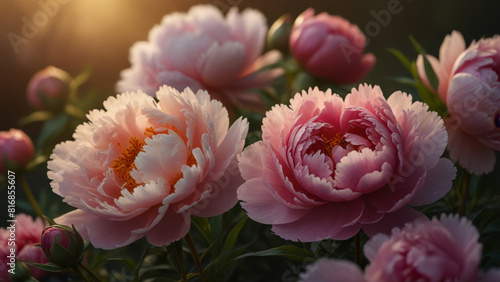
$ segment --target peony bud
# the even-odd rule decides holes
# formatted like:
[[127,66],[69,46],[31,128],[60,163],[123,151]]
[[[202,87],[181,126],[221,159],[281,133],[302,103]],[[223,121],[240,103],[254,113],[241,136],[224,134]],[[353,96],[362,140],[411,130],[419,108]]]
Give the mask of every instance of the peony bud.
[[289,43],[290,33],[292,29],[292,19],[289,14],[285,14],[276,20],[270,28],[267,35],[267,47],[270,49],[276,49],[282,52],[288,52],[289,48]]
[[23,131],[16,129],[11,129],[8,131],[0,131],[0,173],[6,173],[7,169],[12,169],[14,170],[26,166],[30,162],[34,155],[35,151],[34,145],[31,140]]
[[46,110],[52,110],[57,109],[64,105],[69,94],[69,85],[71,81],[71,76],[65,71],[55,67],[49,66],[35,74],[31,79],[28,85],[27,92],[27,99],[29,104],[37,109]]
[[363,54],[366,43],[366,39],[364,35],[357,26],[350,23],[345,19],[338,16],[334,16],[324,13],[314,16],[314,9],[310,8],[297,17],[290,35],[290,49],[294,57],[307,71],[316,76],[327,79],[338,84],[350,84],[361,80],[373,67],[376,60],[373,54]]
[[53,226],[46,227],[42,233],[41,238],[41,247],[49,261],[60,266],[70,266],[77,265],[83,259],[84,244],[83,240],[79,233],[72,226],[72,228],[62,225],[51,225]]

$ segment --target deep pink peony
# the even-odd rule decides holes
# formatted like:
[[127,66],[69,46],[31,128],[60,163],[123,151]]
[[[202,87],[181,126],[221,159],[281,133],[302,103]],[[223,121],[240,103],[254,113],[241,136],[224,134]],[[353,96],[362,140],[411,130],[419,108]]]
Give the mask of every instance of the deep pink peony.
[[0,174],[6,173],[8,169],[15,169],[26,166],[32,159],[34,157],[35,151],[34,145],[29,136],[26,135],[23,131],[16,129],[11,129],[8,131],[0,131]]
[[365,270],[365,274],[368,281],[475,281],[481,257],[482,245],[478,243],[479,233],[470,221],[457,215],[447,216],[443,214],[439,220],[434,217],[432,221],[418,220],[401,229],[395,228],[390,237],[383,234],[377,235],[365,244],[364,253],[371,263]]
[[300,277],[302,282],[316,281],[382,282],[417,281],[461,281],[465,282],[472,281],[498,281],[500,271],[495,269],[491,270],[486,273],[478,271],[482,246],[478,242],[479,234],[476,228],[465,218],[461,218],[457,215],[453,216],[447,216],[443,214],[439,220],[434,217],[432,221],[421,219],[409,223],[401,229],[395,228],[390,236],[379,234],[370,239],[364,246],[364,252],[370,263],[365,270],[365,274],[354,262],[331,259],[321,259],[310,265]]
[[[450,153],[450,158],[472,173],[477,174],[489,173],[494,169],[495,157],[494,151],[500,151],[500,35],[472,43],[466,50],[465,41],[459,32],[454,31],[444,39],[440,51],[439,60],[432,56],[427,56],[439,80],[438,89],[433,89],[448,108],[449,117],[445,118],[445,125],[449,134],[449,140],[448,149]],[[425,84],[432,89],[424,70],[423,57],[419,56],[417,63],[419,74]]]
[[412,102],[412,97],[399,91],[394,93],[386,100],[379,86],[360,85],[358,89],[353,88],[344,100],[329,90],[325,93],[316,89],[296,95],[290,102],[290,106],[278,105],[266,114],[262,125],[263,140],[247,147],[239,158],[240,171],[246,181],[238,190],[238,198],[243,201],[242,206],[253,220],[266,224],[272,224],[275,233],[285,239],[305,241],[316,241],[327,238],[342,239],[351,237],[361,229],[370,234],[391,230],[393,226],[401,225],[423,215],[407,205],[424,205],[432,203],[448,192],[456,172],[451,161],[440,158],[447,144],[447,135],[441,118],[434,112],[429,112],[427,105],[420,102]]
[[258,72],[260,69],[278,60],[280,56],[279,52],[273,51],[261,56],[264,48],[267,30],[266,19],[258,10],[248,9],[239,14],[237,8],[229,9],[226,19],[216,7],[209,5],[198,5],[193,7],[186,13],[175,13],[164,16],[161,24],[156,26],[150,31],[148,42],[139,42],[132,46],[130,53],[131,68],[122,71],[121,78],[116,87],[119,92],[142,90],[149,95],[153,95],[161,85],[169,85],[180,91],[187,87],[193,90],[203,89],[211,93],[212,97],[221,101],[226,105],[235,104],[241,106],[260,106],[262,102],[256,94],[251,92],[249,88],[257,88],[266,86],[283,71],[277,69]]
[[290,37],[290,48],[293,55],[301,65],[303,65],[307,71],[319,77],[327,79],[339,84],[348,84],[357,82],[367,75],[374,65],[376,60],[373,54],[363,54],[366,42],[366,38],[356,25],[352,24],[345,19],[339,16],[334,16],[324,13],[314,16],[314,9],[309,8],[296,18]]
[[94,110],[88,114],[89,122],[79,126],[74,135],[75,140],[62,143],[56,146],[48,164],[49,171],[48,175],[54,192],[63,197],[65,202],[77,209],[54,220],[58,223],[75,227],[85,240],[90,240],[95,247],[110,249],[124,246],[144,236],[155,246],[165,245],[182,238],[189,231],[191,214],[206,217],[218,215],[228,210],[236,204],[236,188],[243,182],[237,167],[236,156],[242,151],[249,124],[240,117],[230,128],[227,110],[217,100],[211,100],[208,93],[200,90],[196,94],[188,89],[181,93],[170,87],[164,86],[157,93],[158,103],[144,92],[126,93],[108,99],[104,103],[105,110]]
[[[48,261],[41,248],[34,246],[40,242],[40,237],[44,227],[43,223],[40,218],[33,220],[31,216],[22,213],[16,215],[14,219],[15,229],[15,240],[9,240],[11,234],[10,229],[0,228],[0,281],[11,281],[8,271],[11,267],[7,264],[10,263],[10,249],[14,247],[16,259],[40,263],[47,263]],[[40,279],[47,275],[46,271],[30,266],[29,268],[33,277]],[[16,245],[9,245],[9,242],[14,242]]]

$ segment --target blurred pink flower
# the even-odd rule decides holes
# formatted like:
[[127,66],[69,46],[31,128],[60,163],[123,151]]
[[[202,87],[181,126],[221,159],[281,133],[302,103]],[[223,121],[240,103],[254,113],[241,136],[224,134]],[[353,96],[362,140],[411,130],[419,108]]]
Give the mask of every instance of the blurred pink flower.
[[63,105],[67,99],[70,91],[69,86],[71,80],[71,76],[63,70],[52,66],[48,66],[34,75],[29,82],[27,90],[27,100],[30,105],[36,108],[45,110],[57,108]]
[[[492,172],[496,160],[494,152],[500,150],[500,83],[499,79],[500,73],[500,35],[472,43],[466,50],[465,41],[459,32],[455,31],[446,36],[440,50],[439,60],[429,54],[427,57],[433,68],[439,81],[438,89],[433,89],[448,108],[449,117],[445,118],[445,125],[449,134],[449,140],[448,149],[450,153],[450,158],[472,173],[477,174]],[[417,63],[419,74],[425,84],[432,89],[424,70],[423,56],[418,56]]]
[[32,159],[34,155],[35,151],[34,145],[31,140],[23,131],[16,129],[11,129],[8,131],[0,131],[0,173],[6,173],[8,169],[15,169],[19,167],[23,167],[27,165]]
[[[0,228],[0,281],[11,281],[8,271],[10,268],[9,263],[11,262],[9,257],[11,248],[15,248],[15,255],[17,259],[39,263],[47,263],[48,261],[43,252],[42,249],[36,246],[40,241],[41,234],[44,226],[40,218],[33,220],[31,216],[22,213],[16,215],[13,224],[15,224],[15,240],[9,241],[11,233],[10,229]],[[31,266],[29,268],[33,277],[40,279],[46,276],[47,272]],[[13,241],[16,245],[11,245]]]
[[345,19],[339,16],[334,16],[324,13],[314,16],[314,9],[309,8],[296,18],[290,37],[290,48],[294,57],[304,66],[307,71],[319,77],[327,79],[338,84],[348,84],[360,81],[374,66],[376,59],[374,55],[370,53],[363,55],[364,50],[366,43],[366,39],[364,35],[357,26],[352,24]]
[[75,140],[56,145],[48,165],[53,192],[64,197],[64,201],[77,209],[56,219],[58,223],[75,227],[85,240],[89,240],[96,248],[111,249],[127,245],[144,236],[155,246],[165,245],[182,238],[189,231],[191,214],[206,217],[218,215],[228,210],[236,204],[236,188],[243,182],[237,167],[236,155],[242,151],[249,124],[240,117],[230,128],[227,110],[217,100],[211,100],[208,93],[200,90],[195,94],[189,88],[181,93],[170,87],[164,86],[157,93],[158,104],[153,98],[142,92],[120,94],[116,97],[110,97],[104,103],[105,110],[95,110],[88,113],[89,122],[79,126],[74,135]]
[[329,90],[325,93],[316,89],[296,95],[290,102],[290,106],[278,105],[266,114],[262,125],[263,140],[248,146],[239,158],[239,165],[242,176],[246,181],[238,190],[238,197],[250,217],[257,222],[274,225],[272,229],[277,235],[289,240],[316,241],[327,238],[342,239],[351,237],[361,229],[370,234],[389,231],[395,226],[401,225],[423,215],[406,205],[420,206],[432,203],[446,194],[449,190],[456,172],[451,161],[440,158],[447,144],[447,135],[441,118],[434,112],[429,112],[427,105],[420,102],[412,102],[412,97],[399,91],[394,93],[386,100],[379,86],[360,85],[359,89],[353,88],[344,100]]
[[368,281],[475,281],[481,257],[482,245],[478,243],[479,233],[470,221],[457,215],[447,216],[443,214],[439,220],[434,217],[432,221],[424,220],[417,220],[401,229],[395,228],[390,237],[383,234],[377,235],[365,244],[364,253],[371,263],[366,267],[365,272]]
[[265,17],[257,10],[247,9],[239,14],[237,8],[229,9],[226,19],[216,7],[209,5],[198,5],[193,7],[186,13],[173,13],[164,17],[162,23],[151,30],[148,42],[138,42],[130,49],[130,59],[132,67],[121,72],[121,78],[116,87],[119,92],[141,90],[152,96],[161,85],[169,85],[180,91],[189,86],[193,91],[200,89],[209,91],[213,98],[220,100],[227,106],[234,104],[241,106],[262,106],[262,102],[257,94],[251,92],[249,88],[259,88],[267,85],[283,72],[279,69],[260,71],[260,69],[278,60],[281,55],[277,51],[269,52],[262,56],[267,30]]
[[491,269],[487,270],[489,271],[483,272],[481,271],[478,275],[476,282],[489,282],[500,281],[500,268],[495,268]]
[[366,282],[363,271],[355,264],[349,261],[333,259],[321,258],[314,263],[308,266],[305,272],[300,275],[299,282]]

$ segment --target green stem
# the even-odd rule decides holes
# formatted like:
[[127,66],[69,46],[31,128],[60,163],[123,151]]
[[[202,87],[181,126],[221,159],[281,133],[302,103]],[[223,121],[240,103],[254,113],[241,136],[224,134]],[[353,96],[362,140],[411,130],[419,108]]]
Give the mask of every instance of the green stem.
[[75,272],[76,273],[81,277],[83,281],[87,282],[91,282],[88,279],[84,274],[80,268],[79,265],[75,265],[73,266],[72,267],[72,268]]
[[101,281],[99,277],[95,274],[94,274],[92,270],[91,270],[86,266],[83,264],[81,263],[77,266],[80,267],[90,276],[90,277],[89,281],[94,282],[99,282]]
[[466,212],[466,205],[469,192],[470,184],[470,180],[471,176],[468,172],[464,171],[463,182],[464,186],[463,187],[463,191],[461,204],[459,214],[460,212],[460,215],[464,216]]
[[139,261],[134,271],[134,281],[139,281],[139,271],[145,257],[149,250],[153,248],[151,244],[150,246],[149,242],[148,244],[142,253]]
[[357,265],[361,266],[361,250],[360,237],[360,233],[358,232],[355,236],[355,261]]
[[44,216],[43,218],[43,213],[40,208],[28,184],[24,177],[25,176],[21,174],[20,178],[20,182],[23,190],[31,205],[34,209],[38,217],[45,221]]
[[184,239],[190,251],[199,273],[200,279],[202,282],[206,282],[205,277],[202,265],[198,255],[198,253],[195,246],[193,241],[189,233],[188,232]]

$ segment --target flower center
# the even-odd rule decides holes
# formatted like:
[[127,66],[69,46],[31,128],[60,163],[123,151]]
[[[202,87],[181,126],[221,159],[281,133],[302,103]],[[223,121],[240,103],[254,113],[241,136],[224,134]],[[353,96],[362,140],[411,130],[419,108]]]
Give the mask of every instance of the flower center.
[[[137,168],[134,162],[138,154],[143,151],[143,147],[146,143],[144,141],[140,141],[137,137],[131,137],[129,140],[129,146],[125,149],[119,157],[113,160],[111,167],[116,175],[125,182],[122,188],[126,188],[130,192],[132,193],[135,187],[139,186],[135,179],[131,175],[132,170]],[[151,138],[157,134],[168,134],[168,129],[164,131],[157,132],[151,127],[147,127],[144,132],[145,138]],[[182,172],[178,172],[172,179],[168,180],[172,188],[183,176]],[[187,158],[186,163],[189,166],[196,165],[197,162],[191,150]],[[169,128],[172,129],[177,132],[177,128]]]
[[346,148],[347,144],[347,143],[345,140],[344,136],[341,132],[337,132],[337,133],[334,138],[330,139],[326,137],[323,135],[321,135],[321,137],[325,142],[325,150],[330,157],[333,158],[332,153],[331,153],[334,147],[338,145],[343,146],[341,147]]

